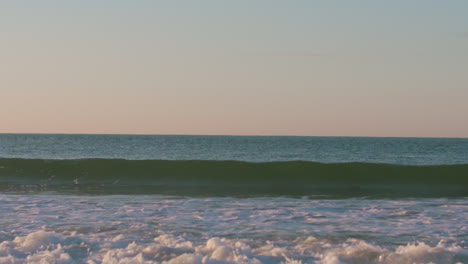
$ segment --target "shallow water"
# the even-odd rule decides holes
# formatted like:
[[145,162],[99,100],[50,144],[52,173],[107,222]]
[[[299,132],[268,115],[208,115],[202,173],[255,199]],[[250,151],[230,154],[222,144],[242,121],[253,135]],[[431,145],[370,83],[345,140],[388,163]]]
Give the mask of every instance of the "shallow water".
[[297,263],[468,263],[468,252],[466,242],[468,238],[468,202],[464,199],[370,200],[363,199],[319,200],[284,198],[206,198],[200,199],[181,197],[144,196],[0,195],[0,263],[23,263],[46,259],[64,263]]
[[284,137],[73,135],[5,135],[0,135],[0,263],[123,263],[201,263],[216,264],[239,263],[270,263],[363,264],[367,263],[424,264],[468,263],[468,139],[354,138]]

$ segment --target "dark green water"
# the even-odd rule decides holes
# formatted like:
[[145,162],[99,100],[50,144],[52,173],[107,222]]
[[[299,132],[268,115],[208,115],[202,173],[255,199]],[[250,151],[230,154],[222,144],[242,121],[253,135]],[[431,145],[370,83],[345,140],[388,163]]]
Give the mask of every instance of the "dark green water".
[[158,160],[91,159],[69,160],[15,159],[0,159],[0,190],[4,192],[41,192],[101,194],[145,194],[215,196],[325,196],[332,198],[361,197],[385,198],[408,197],[468,197],[468,165],[398,165],[367,163],[322,163],[303,161],[260,162],[183,160],[176,161]]
[[11,135],[0,135],[0,263],[135,263],[232,264],[237,263],[306,264],[354,264],[358,263],[395,264],[431,263],[442,264],[468,263],[468,202],[468,139],[280,137],[82,135]]

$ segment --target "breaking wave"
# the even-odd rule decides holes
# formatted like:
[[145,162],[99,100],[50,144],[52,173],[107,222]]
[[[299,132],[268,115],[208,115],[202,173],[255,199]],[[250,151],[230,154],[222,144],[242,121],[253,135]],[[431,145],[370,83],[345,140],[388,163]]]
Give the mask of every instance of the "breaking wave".
[[0,192],[34,193],[39,192],[96,194],[150,194],[196,196],[300,196],[340,198],[355,197],[387,197],[468,197],[468,164],[455,165],[414,166],[367,163],[323,163],[304,161],[267,162],[259,163],[236,161],[214,161],[194,160],[190,161],[101,159],[54,160],[32,159],[14,159],[0,158]]

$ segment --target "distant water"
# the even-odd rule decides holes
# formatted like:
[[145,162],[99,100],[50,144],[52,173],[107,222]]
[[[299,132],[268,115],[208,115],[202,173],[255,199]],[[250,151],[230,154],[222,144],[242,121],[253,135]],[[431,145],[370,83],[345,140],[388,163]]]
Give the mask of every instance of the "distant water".
[[233,136],[211,136],[137,135],[45,135],[23,134],[0,134],[0,158],[64,159],[101,158],[111,159],[150,160],[231,160],[255,162],[286,161],[301,160],[328,163],[356,162],[422,165],[447,164],[468,164],[468,139],[436,138],[378,138],[336,137],[295,137]]
[[279,263],[316,263],[327,264],[350,263],[468,263],[468,139],[400,138],[182,136],[85,135],[50,135],[0,134],[0,263]]

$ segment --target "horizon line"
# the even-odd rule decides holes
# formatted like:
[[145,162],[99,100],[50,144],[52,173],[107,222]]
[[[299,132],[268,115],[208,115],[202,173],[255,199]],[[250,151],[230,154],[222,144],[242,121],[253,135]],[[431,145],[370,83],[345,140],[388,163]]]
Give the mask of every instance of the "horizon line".
[[263,135],[255,134],[249,135],[251,134],[157,134],[135,133],[32,133],[34,132],[26,133],[18,133],[0,132],[0,135],[101,135],[106,136],[104,135],[125,136],[210,136],[217,137],[215,136],[224,137],[306,137],[339,138],[416,138],[439,139],[468,139],[468,137],[455,137],[433,136],[348,136],[344,135],[336,136],[305,135],[297,135],[267,134]]

